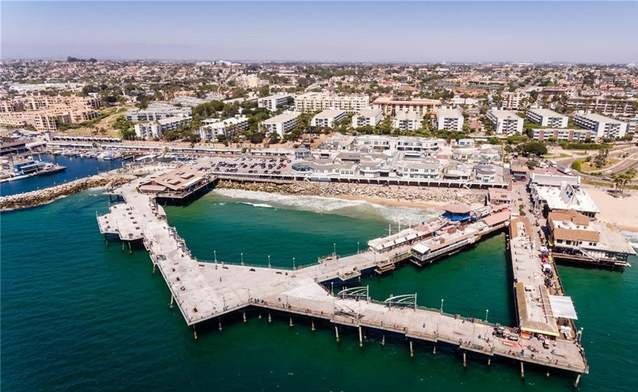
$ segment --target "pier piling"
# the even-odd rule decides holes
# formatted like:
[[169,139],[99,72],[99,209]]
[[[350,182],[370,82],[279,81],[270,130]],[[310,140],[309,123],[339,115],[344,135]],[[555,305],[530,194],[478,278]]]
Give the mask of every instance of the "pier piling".
[[195,327],[193,327],[193,336],[196,341],[198,338],[197,333]]
[[316,330],[315,327],[314,320],[311,320],[311,331],[315,331]]
[[433,347],[433,355],[436,355],[436,344],[434,344]]
[[463,353],[463,367],[466,368],[467,368],[467,354],[465,350]]
[[220,319],[218,322],[218,329],[221,333],[222,329],[222,324]]
[[414,358],[414,355],[413,342],[411,339],[409,342],[410,353],[410,357],[413,358]]
[[247,319],[246,317],[246,313],[244,312],[242,312],[242,318],[244,323],[246,323]]
[[335,325],[335,331],[336,341],[339,342],[339,332],[338,327],[339,326]]
[[491,366],[491,358],[488,358],[487,365],[490,366]]
[[171,294],[170,307],[171,308],[173,308],[174,300],[174,296]]
[[525,378],[524,367],[524,363],[522,362],[520,362],[520,371],[521,379],[524,379]]
[[294,326],[292,318],[292,316],[290,316],[289,319],[289,327],[293,327]]
[[381,345],[384,346],[385,346],[385,334],[382,335]]
[[579,382],[581,378],[581,374],[578,374],[574,383],[574,386],[575,388],[578,387]]
[[359,339],[359,347],[363,347],[363,342],[362,327],[360,326],[358,327]]

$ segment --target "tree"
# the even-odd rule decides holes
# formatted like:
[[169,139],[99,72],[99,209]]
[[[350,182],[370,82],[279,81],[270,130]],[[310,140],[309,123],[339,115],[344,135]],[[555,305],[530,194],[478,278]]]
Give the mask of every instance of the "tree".
[[537,141],[529,141],[531,142],[524,143],[518,146],[519,151],[525,155],[532,154],[539,156],[545,155],[548,151],[546,147],[543,142]]
[[612,176],[616,189],[618,189],[621,193],[623,192],[625,187],[636,175],[636,170],[632,169],[622,173],[617,173],[613,175]]
[[605,148],[599,150],[597,155],[594,158],[594,166],[599,169],[603,168],[607,163],[608,153],[609,153],[609,149]]

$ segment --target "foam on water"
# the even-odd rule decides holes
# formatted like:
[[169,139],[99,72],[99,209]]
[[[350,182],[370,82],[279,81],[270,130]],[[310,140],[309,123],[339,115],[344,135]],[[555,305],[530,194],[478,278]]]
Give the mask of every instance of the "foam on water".
[[389,222],[405,224],[414,224],[430,220],[439,215],[439,211],[407,207],[389,207],[361,200],[349,200],[327,197],[299,195],[290,195],[257,191],[252,191],[232,189],[215,189],[212,194],[219,196],[236,200],[243,204],[261,208],[283,208],[356,217],[361,216],[374,216]]

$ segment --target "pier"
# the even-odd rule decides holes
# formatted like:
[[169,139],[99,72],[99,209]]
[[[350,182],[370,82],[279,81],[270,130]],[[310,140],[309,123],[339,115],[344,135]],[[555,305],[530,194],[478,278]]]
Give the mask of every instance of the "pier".
[[[340,257],[336,253],[314,265],[296,269],[287,269],[238,265],[215,259],[204,262],[194,258],[184,241],[168,223],[163,209],[152,194],[140,192],[139,188],[149,179],[142,178],[123,185],[112,192],[124,202],[112,206],[107,214],[98,217],[99,230],[107,239],[114,238],[128,243],[141,242],[149,253],[153,271],[159,270],[170,292],[170,304],[178,307],[187,324],[194,328],[198,324],[240,310],[255,308],[284,312],[293,315],[325,320],[335,325],[336,340],[339,339],[339,325],[358,329],[360,344],[363,345],[362,328],[403,335],[410,343],[410,352],[414,354],[413,342],[419,341],[434,345],[441,343],[453,346],[464,353],[471,352],[485,357],[487,361],[500,357],[520,362],[521,372],[525,363],[582,374],[589,372],[583,349],[578,340],[560,335],[547,338],[535,334],[522,338],[517,328],[503,327],[484,321],[445,313],[442,309],[430,309],[418,305],[416,295],[408,294],[391,297],[382,302],[371,300],[367,288],[361,287],[333,294],[321,284],[333,281],[352,281],[368,271],[384,271],[411,258],[411,249],[421,238],[413,238],[392,246],[383,246],[377,250],[373,248],[350,256]],[[494,217],[496,225],[505,225]],[[379,240],[380,244],[388,244],[388,240]]]

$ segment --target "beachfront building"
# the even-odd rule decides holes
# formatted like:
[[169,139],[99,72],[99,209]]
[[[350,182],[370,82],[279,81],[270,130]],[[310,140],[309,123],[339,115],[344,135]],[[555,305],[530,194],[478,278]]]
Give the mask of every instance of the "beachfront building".
[[397,115],[400,113],[415,113],[420,118],[437,108],[440,104],[440,100],[428,99],[398,100],[391,97],[379,97],[372,103],[373,109],[380,109],[385,116]]
[[346,119],[347,115],[345,111],[336,109],[326,109],[311,118],[310,127],[325,128],[334,128],[336,124]]
[[431,155],[436,152],[440,150],[440,147],[445,143],[440,139],[434,139],[419,137],[400,137],[396,139],[396,151],[405,152],[415,152],[424,155]]
[[133,122],[146,122],[155,121],[171,117],[181,117],[183,118],[191,116],[191,108],[175,106],[164,102],[154,102],[149,104],[147,108],[143,109],[135,109],[129,110],[126,114],[127,120]]
[[599,212],[598,207],[587,192],[580,187],[580,176],[557,175],[532,173],[530,180],[530,191],[533,204],[537,211],[547,213],[558,210],[563,211],[575,211],[594,219]]
[[45,132],[52,132],[57,130],[60,125],[71,124],[97,119],[99,115],[98,109],[101,104],[100,99],[89,97],[63,96],[33,95],[0,101],[0,124],[13,127],[32,126],[38,131]]
[[383,120],[383,114],[381,109],[372,109],[369,108],[361,110],[352,117],[352,126],[354,129],[365,126],[375,127],[377,124]]
[[593,221],[587,216],[574,211],[551,211],[548,216],[549,238],[554,257],[558,258],[591,263],[601,263],[619,266],[627,266],[628,257],[637,254],[621,233],[609,229],[605,224]]
[[454,131],[463,131],[463,126],[464,120],[463,115],[460,109],[438,109],[436,117],[436,123],[435,123],[437,130]]
[[568,124],[568,117],[564,115],[558,113],[552,110],[541,108],[530,108],[526,114],[526,118],[542,127],[561,128],[567,128]]
[[418,112],[414,111],[405,112],[400,110],[395,116],[392,122],[392,127],[401,131],[414,131],[420,129],[421,127],[422,116]]
[[146,140],[160,138],[167,132],[177,130],[190,125],[191,121],[191,117],[168,117],[156,121],[146,122],[135,124],[135,133],[137,137]]
[[434,159],[429,159],[425,160],[404,160],[398,161],[395,165],[395,171],[398,176],[406,178],[421,179],[432,179],[439,178],[441,171],[441,166],[438,160]]
[[584,129],[562,128],[534,128],[532,137],[536,140],[545,141],[549,139],[552,139],[556,141],[581,142],[591,138],[591,131]]
[[300,112],[288,111],[283,113],[276,116],[270,118],[261,122],[260,129],[267,134],[276,133],[279,137],[283,137],[287,133],[289,132],[297,126],[299,122]]
[[487,118],[491,123],[496,134],[511,134],[515,133],[520,134],[523,130],[523,119],[516,114],[515,112],[507,110],[503,110],[491,109],[487,114]]
[[277,111],[279,107],[283,107],[289,104],[293,101],[293,96],[289,94],[285,94],[281,93],[282,94],[277,94],[265,97],[259,98],[257,102],[259,108],[265,108],[272,112]]
[[599,114],[591,113],[578,113],[573,116],[574,123],[582,127],[591,131],[591,138],[606,138],[615,139],[624,137],[627,131],[628,126],[627,123],[608,117]]
[[248,117],[238,115],[237,116],[224,119],[206,119],[202,121],[202,125],[199,129],[199,134],[202,141],[216,141],[221,136],[228,139],[239,133],[248,129],[249,125]]
[[340,95],[332,93],[318,92],[310,92],[298,95],[294,98],[295,112],[315,112],[330,109],[335,109],[344,111],[348,113],[355,113],[365,109],[369,108],[369,96],[362,94]]

